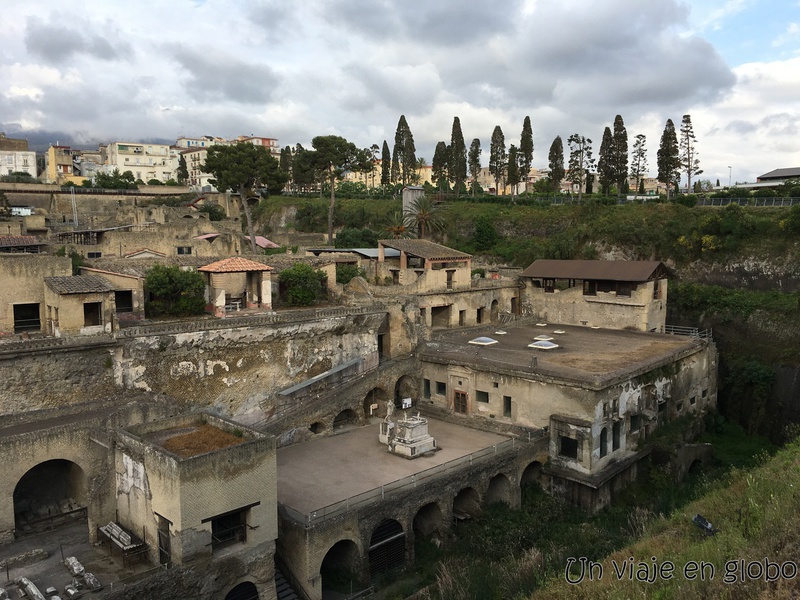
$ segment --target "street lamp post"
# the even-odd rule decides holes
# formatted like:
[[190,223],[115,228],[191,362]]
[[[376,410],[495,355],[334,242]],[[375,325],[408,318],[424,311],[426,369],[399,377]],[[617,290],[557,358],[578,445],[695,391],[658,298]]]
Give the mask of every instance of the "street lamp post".
[[731,179],[732,167],[730,166],[728,166],[729,172],[729,187],[730,189],[731,185],[732,177]]

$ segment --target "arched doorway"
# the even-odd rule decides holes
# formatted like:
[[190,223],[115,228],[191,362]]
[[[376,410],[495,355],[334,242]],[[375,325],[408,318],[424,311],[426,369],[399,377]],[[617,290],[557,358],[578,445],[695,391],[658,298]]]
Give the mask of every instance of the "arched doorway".
[[373,531],[370,540],[369,554],[370,574],[373,577],[388,570],[402,567],[405,563],[405,534],[400,523],[392,519],[385,519]]
[[[388,393],[382,388],[376,387],[369,391],[364,398],[363,403],[363,409],[365,418],[369,419],[371,417],[382,418],[386,416],[387,410],[387,403],[389,399]],[[377,407],[373,409],[373,405],[377,405]]]
[[453,504],[453,515],[455,520],[458,521],[480,516],[481,512],[480,501],[480,497],[478,493],[475,489],[470,487],[461,490],[454,499]]
[[496,299],[491,302],[490,308],[491,322],[496,323],[499,321],[499,311],[498,302]]
[[417,386],[413,378],[409,375],[404,375],[396,381],[394,399],[396,408],[400,408],[402,399],[411,397],[415,404],[418,396]]
[[259,595],[256,586],[251,582],[244,582],[237,585],[225,596],[225,600],[259,600]]
[[485,502],[487,506],[492,503],[501,502],[511,507],[511,484],[507,477],[501,473],[491,479],[486,493]]
[[362,582],[359,573],[359,565],[360,561],[358,547],[352,540],[341,540],[330,548],[323,559],[320,571],[322,582],[323,598],[326,590],[342,593],[349,593],[353,590],[360,590]]
[[325,424],[321,422],[315,422],[310,425],[309,426],[309,431],[315,435],[321,433],[325,431]]
[[535,461],[530,463],[523,472],[520,481],[520,486],[523,488],[530,485],[535,485],[540,487],[544,487],[542,471],[542,463]]
[[357,425],[358,421],[358,418],[355,412],[351,409],[345,409],[335,416],[333,423],[333,429],[335,430],[340,429],[348,425]]
[[437,503],[433,502],[421,507],[417,512],[413,520],[412,527],[416,538],[427,538],[442,531],[444,525],[442,511]]
[[13,496],[15,520],[15,528],[18,534],[34,533],[43,527],[50,528],[71,517],[85,515],[86,487],[86,477],[81,467],[75,463],[65,459],[54,459],[39,464],[28,471],[19,481],[14,490]]

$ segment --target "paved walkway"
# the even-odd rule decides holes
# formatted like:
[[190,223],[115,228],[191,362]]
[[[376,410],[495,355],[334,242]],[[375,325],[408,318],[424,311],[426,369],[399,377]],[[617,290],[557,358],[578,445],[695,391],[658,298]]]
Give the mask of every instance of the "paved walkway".
[[278,498],[279,502],[306,515],[313,511],[382,486],[433,467],[506,441],[507,437],[477,430],[442,421],[429,419],[429,433],[435,438],[440,451],[411,460],[389,453],[386,446],[378,441],[380,419],[373,419],[370,425],[349,430],[340,434],[321,438],[279,449],[277,453],[278,483]]

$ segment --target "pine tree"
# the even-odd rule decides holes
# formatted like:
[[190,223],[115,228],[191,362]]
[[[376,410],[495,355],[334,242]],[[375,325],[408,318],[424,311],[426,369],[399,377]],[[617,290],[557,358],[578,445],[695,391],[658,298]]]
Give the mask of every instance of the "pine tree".
[[521,179],[520,175],[519,158],[517,147],[513,144],[509,147],[507,163],[507,182],[511,189],[511,193],[512,197],[516,195],[518,185]]
[[599,151],[597,164],[601,193],[605,195],[609,194],[611,186],[614,180],[613,155],[613,140],[610,128],[605,127]]
[[631,176],[635,178],[636,182],[635,186],[638,191],[641,182],[643,185],[642,176],[646,174],[648,170],[646,148],[646,136],[643,134],[637,134],[634,144],[631,165]]
[[687,190],[692,190],[692,177],[703,173],[699,166],[698,154],[696,150],[696,139],[691,121],[691,116],[687,114],[683,116],[680,131],[680,168],[686,174],[687,180]]
[[621,115],[616,115],[613,126],[613,138],[611,156],[611,163],[613,175],[613,181],[617,184],[618,195],[623,192],[624,184],[627,179],[628,173],[628,138],[626,129]]
[[664,183],[667,190],[667,198],[670,198],[670,186],[677,186],[679,178],[679,172],[681,164],[679,154],[679,150],[677,137],[674,125],[671,119],[668,119],[663,132],[657,154],[658,181]]
[[526,181],[531,169],[534,148],[533,139],[533,135],[530,117],[526,116],[523,123],[523,127],[521,135],[519,150],[519,169],[520,179]]
[[587,182],[587,176],[594,167],[594,160],[592,157],[592,140],[576,133],[569,136],[568,143],[570,148],[569,169],[568,178],[573,184],[578,186],[578,202],[582,202],[582,197],[584,186]]
[[480,145],[480,138],[474,138],[471,144],[469,151],[468,162],[470,175],[472,179],[472,194],[475,195],[479,176],[480,176],[481,166],[480,156],[482,151]]
[[454,191],[458,197],[467,175],[467,152],[462,132],[459,118],[456,116],[453,121],[449,151],[449,178],[454,184]]
[[564,162],[563,141],[558,135],[552,143],[548,154],[549,168],[550,172],[549,177],[554,193],[559,193],[561,181],[563,180],[565,175]]
[[381,154],[381,185],[386,186],[390,185],[392,178],[392,163],[389,146],[386,140],[384,139]]
[[489,170],[494,177],[495,181],[495,194],[499,196],[499,187],[500,181],[505,177],[507,166],[507,156],[504,135],[499,124],[494,130],[491,139],[490,147]]
[[434,183],[441,192],[447,188],[448,176],[448,162],[449,164],[448,148],[444,140],[437,143],[432,161],[432,178]]

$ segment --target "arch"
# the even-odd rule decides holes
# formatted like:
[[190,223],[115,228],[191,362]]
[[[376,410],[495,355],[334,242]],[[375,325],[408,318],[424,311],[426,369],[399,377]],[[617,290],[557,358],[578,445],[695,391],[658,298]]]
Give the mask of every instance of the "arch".
[[492,478],[489,483],[485,497],[485,503],[487,506],[492,503],[501,502],[511,507],[511,484],[508,478],[502,472]]
[[337,542],[330,548],[323,558],[320,570],[322,581],[322,589],[343,592],[347,592],[352,589],[351,582],[362,583],[359,574],[360,559],[358,547],[355,542],[349,539],[345,539]]
[[458,520],[462,520],[473,517],[477,517],[481,515],[480,501],[480,497],[478,493],[474,488],[469,487],[461,490],[454,499],[453,504],[453,511],[454,519]]
[[320,422],[315,422],[309,425],[309,431],[314,434],[318,434],[324,432],[326,427],[324,423]]
[[615,421],[612,427],[612,451],[617,451],[620,447],[620,438],[621,430],[620,421]]
[[406,554],[405,549],[405,533],[402,526],[398,521],[391,519],[384,519],[373,531],[370,539],[369,554],[370,575],[373,577],[390,569],[402,567],[405,563]]
[[600,433],[600,446],[599,451],[600,457],[605,457],[607,454],[608,448],[607,450],[608,440],[608,433],[607,428],[604,427]]
[[225,597],[225,600],[259,600],[259,595],[256,586],[251,582],[247,581],[239,584],[232,588]]
[[530,485],[536,485],[544,488],[543,483],[542,464],[538,461],[534,461],[525,468],[520,479],[520,486],[523,487]]
[[499,309],[498,300],[494,299],[491,303],[490,308],[490,315],[491,322],[496,323],[499,321]]
[[442,531],[444,527],[444,521],[441,509],[435,501],[422,506],[417,512],[413,519],[412,528],[417,539],[429,537]]
[[[389,399],[388,393],[382,388],[376,387],[369,391],[365,396],[363,402],[363,409],[365,418],[375,417],[382,418],[386,416],[387,410],[387,403]],[[371,411],[371,406],[374,404],[378,404],[377,408]]]
[[358,422],[358,417],[356,413],[351,409],[347,409],[340,411],[336,416],[333,421],[333,428],[334,430],[342,428],[347,425],[356,425]]
[[[82,468],[73,461],[62,459],[52,459],[41,463],[28,470],[19,480],[13,492],[13,499],[16,531],[20,533],[32,532],[36,530],[37,522],[85,508],[86,494],[86,477]],[[51,521],[46,524],[48,528],[56,522]]]
[[394,395],[395,407],[398,408],[401,406],[401,402],[403,398],[411,398],[415,405],[418,392],[416,384],[412,376],[408,375],[402,375],[397,381],[395,385]]

